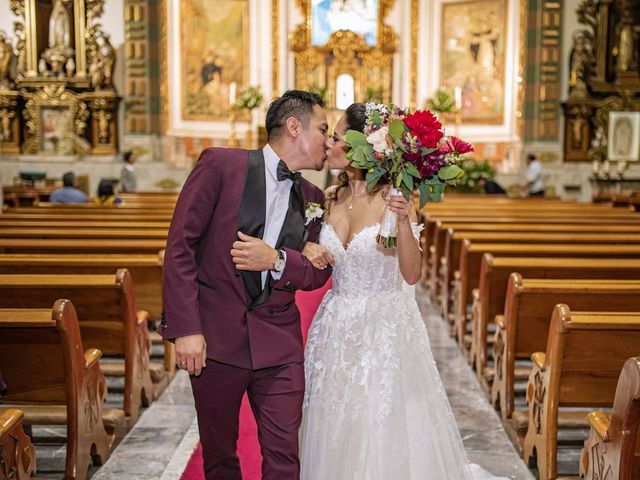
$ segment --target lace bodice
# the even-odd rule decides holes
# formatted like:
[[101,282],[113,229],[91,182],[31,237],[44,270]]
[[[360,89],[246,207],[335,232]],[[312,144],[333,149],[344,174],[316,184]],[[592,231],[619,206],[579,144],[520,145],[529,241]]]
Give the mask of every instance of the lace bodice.
[[[320,235],[320,243],[334,255],[336,263],[333,269],[333,291],[339,295],[349,295],[370,297],[402,288],[403,281],[399,271],[395,249],[386,249],[376,244],[376,237],[380,227],[379,223],[364,228],[354,236],[351,242],[345,248],[337,234],[330,224],[324,223]],[[412,224],[413,234],[417,237],[422,229],[422,225]]]

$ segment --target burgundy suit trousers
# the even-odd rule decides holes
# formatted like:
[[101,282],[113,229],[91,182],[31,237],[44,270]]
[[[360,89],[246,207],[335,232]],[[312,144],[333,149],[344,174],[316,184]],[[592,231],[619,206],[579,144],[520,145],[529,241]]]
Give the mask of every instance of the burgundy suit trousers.
[[200,437],[203,449],[204,471],[206,480],[242,480],[237,450],[239,413],[243,395],[247,393],[258,428],[258,435],[263,458],[262,475],[263,480],[298,480],[300,468],[298,453],[298,431],[301,423],[304,392],[304,365],[299,363],[258,370],[249,370],[224,364],[208,359],[200,377],[190,376],[197,413]]

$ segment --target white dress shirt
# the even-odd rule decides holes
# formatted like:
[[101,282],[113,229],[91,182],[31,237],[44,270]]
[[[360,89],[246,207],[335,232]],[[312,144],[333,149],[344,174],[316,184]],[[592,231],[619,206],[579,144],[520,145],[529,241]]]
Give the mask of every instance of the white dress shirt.
[[[280,159],[268,143],[263,149],[263,153],[265,161],[266,211],[265,220],[265,225],[262,240],[270,246],[275,248],[281,230],[289,207],[289,196],[293,182],[289,179],[282,181],[278,181],[277,176],[277,169]],[[262,288],[265,288],[268,270],[261,272]],[[272,277],[277,280],[281,278],[282,272],[271,271]]]
[[542,166],[539,160],[535,160],[530,162],[527,168],[526,172],[526,176],[527,182],[533,182],[528,191],[533,193],[541,191],[545,189]]

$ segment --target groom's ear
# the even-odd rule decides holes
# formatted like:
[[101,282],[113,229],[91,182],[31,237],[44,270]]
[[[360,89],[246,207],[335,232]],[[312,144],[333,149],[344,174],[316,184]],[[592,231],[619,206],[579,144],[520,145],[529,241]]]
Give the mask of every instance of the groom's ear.
[[299,119],[293,116],[286,118],[285,124],[287,132],[291,137],[295,138],[301,133],[302,129],[302,125]]

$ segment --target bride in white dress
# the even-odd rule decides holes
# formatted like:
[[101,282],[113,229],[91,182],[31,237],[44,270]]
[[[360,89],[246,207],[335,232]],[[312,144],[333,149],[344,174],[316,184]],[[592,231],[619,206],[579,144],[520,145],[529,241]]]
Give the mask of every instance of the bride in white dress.
[[364,172],[353,168],[345,156],[346,145],[341,137],[348,129],[363,131],[365,118],[364,104],[353,104],[335,126],[334,146],[329,155],[329,167],[344,169],[340,186],[328,191],[325,218],[318,245],[308,243],[303,253],[319,268],[333,263],[333,289],[326,294],[310,327],[305,356],[306,389],[300,438],[301,480],[447,480],[493,478],[481,469],[469,466],[458,429],[432,356],[426,329],[413,294],[402,288],[405,283],[416,284],[420,277],[420,256],[418,236],[422,226],[415,225],[413,207],[401,196],[388,198],[389,204],[400,217],[397,249],[385,249],[377,245],[376,238],[386,201],[381,190],[367,195]]

